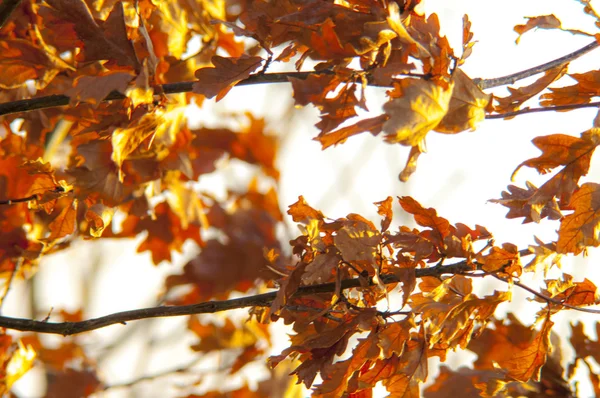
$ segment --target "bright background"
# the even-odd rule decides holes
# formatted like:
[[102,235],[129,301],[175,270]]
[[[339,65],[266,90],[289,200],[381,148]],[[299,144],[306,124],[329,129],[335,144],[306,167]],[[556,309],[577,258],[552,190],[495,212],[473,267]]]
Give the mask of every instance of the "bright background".
[[[586,109],[562,113],[549,112],[520,116],[512,120],[486,120],[475,131],[452,135],[430,133],[427,138],[428,153],[421,156],[416,173],[407,184],[397,180],[408,155],[408,148],[384,143],[382,139],[366,134],[351,138],[345,144],[322,151],[318,142],[312,140],[317,134],[318,113],[314,108],[294,109],[291,86],[284,84],[235,88],[221,103],[205,101],[202,111],[190,108],[189,119],[211,127],[227,112],[247,110],[266,119],[270,130],[281,138],[281,152],[278,165],[281,172],[280,204],[284,210],[301,195],[313,206],[332,218],[358,213],[378,223],[379,217],[373,204],[390,196],[412,196],[424,206],[434,208],[452,223],[462,222],[470,226],[483,225],[496,236],[496,244],[511,242],[523,248],[532,243],[534,234],[546,242],[556,238],[557,222],[544,220],[539,224],[522,225],[519,220],[506,220],[506,208],[486,201],[498,197],[510,182],[510,176],[518,164],[540,153],[530,142],[536,136],[560,133],[577,136],[591,127],[597,110]],[[43,319],[51,308],[73,310],[84,307],[86,319],[119,311],[153,305],[161,291],[164,277],[177,271],[196,251],[190,244],[183,256],[175,255],[173,264],[152,265],[149,253],[135,254],[139,240],[82,242],[68,250],[44,259],[33,283],[19,283],[12,288],[4,308],[5,315]],[[507,75],[557,58],[587,45],[592,39],[558,31],[540,30],[526,33],[517,47],[514,25],[525,23],[524,17],[555,13],[565,27],[597,33],[593,18],[586,16],[577,1],[555,0],[505,1],[501,2],[424,0],[425,13],[437,12],[443,30],[455,50],[460,54],[463,14],[468,13],[477,44],[463,68],[470,77],[492,78]],[[141,376],[154,374],[186,364],[192,358],[188,346],[196,340],[185,334],[186,318],[132,322],[127,327],[113,326],[87,334],[84,338],[91,357],[99,355],[98,366],[108,384],[124,383]],[[113,388],[98,396],[109,397],[186,395],[192,391],[173,387],[187,380],[184,375],[143,382],[131,389]],[[219,176],[202,177],[200,182],[205,189],[223,193],[225,186],[246,185],[251,175],[233,164]],[[586,277],[600,285],[597,250],[590,250],[587,258],[565,259],[563,270],[580,280]],[[518,310],[520,320],[531,325],[537,305],[526,303],[526,295],[515,289],[513,304],[500,306],[499,313]],[[17,384],[16,392],[28,397],[37,396],[43,391],[42,369],[34,369]],[[555,332],[567,339],[569,334],[568,321],[585,320],[589,325],[599,319],[579,312],[564,312],[553,317]],[[571,64],[569,72],[585,72],[600,64],[600,50],[596,50]],[[381,105],[385,101],[384,90],[371,88],[366,92],[372,116],[379,114]],[[538,186],[548,178],[525,168],[519,172],[514,183],[522,187],[528,179]],[[199,373],[218,368],[215,364],[227,364],[226,359],[210,357],[195,366]],[[288,344],[285,331],[280,325],[275,327],[280,338],[271,351],[278,354]],[[595,155],[587,180],[600,181],[600,163]],[[470,353],[450,355],[450,364],[459,365],[474,359]],[[395,225],[413,223],[395,204]],[[533,288],[541,287],[542,275],[531,275],[523,280]],[[241,373],[252,384],[259,376],[251,369]],[[502,289],[506,286],[486,284],[478,289],[488,294],[493,287]],[[298,231],[288,219],[291,231],[281,235],[287,239]],[[580,396],[591,396],[591,389],[583,383]],[[507,95],[505,87],[492,90],[498,97]],[[515,85],[525,85],[540,77],[536,76]],[[586,327],[586,334],[595,337],[594,328]],[[434,361],[430,367],[430,378],[436,374]],[[585,369],[580,369],[578,377],[587,379]],[[61,342],[60,337],[48,337],[49,341]],[[568,77],[561,84],[573,84]],[[217,378],[207,381],[218,386]],[[269,71],[277,71],[280,66],[276,64]],[[108,347],[101,342],[113,342]]]

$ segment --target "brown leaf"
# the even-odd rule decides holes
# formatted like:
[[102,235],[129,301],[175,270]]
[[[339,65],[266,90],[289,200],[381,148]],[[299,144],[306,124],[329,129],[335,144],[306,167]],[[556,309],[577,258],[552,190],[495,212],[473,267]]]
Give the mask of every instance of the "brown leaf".
[[71,98],[70,101],[71,106],[75,105],[79,102],[87,102],[97,106],[111,91],[125,92],[130,81],[134,78],[134,73],[127,71],[107,71],[95,76],[80,76],[75,79],[72,87],[64,93]]
[[510,94],[509,96],[501,98],[495,97],[495,100],[499,103],[494,108],[495,111],[500,113],[507,112],[511,112],[519,109],[524,102],[538,94],[553,82],[561,78],[567,71],[567,64],[565,64],[546,71],[543,76],[531,84],[523,87],[516,88],[508,87]]
[[50,230],[50,234],[47,239],[49,243],[74,233],[76,225],[77,205],[77,201],[73,198],[61,211],[48,226]]
[[139,69],[140,65],[132,43],[127,36],[127,27],[125,23],[124,8],[121,2],[116,3],[101,27],[96,23],[85,2],[81,0],[50,0],[46,2],[57,11],[57,17],[72,24],[77,35],[73,40],[72,46],[83,47],[82,60],[86,62],[92,61],[107,60],[113,61],[122,66],[131,66],[135,71]]
[[216,96],[216,101],[221,100],[235,84],[249,77],[252,72],[259,68],[263,60],[262,58],[254,56],[254,57],[244,55],[241,57],[235,57],[227,58],[219,56],[212,56],[213,67],[201,68],[196,71],[195,75],[198,80],[193,86],[193,92],[204,95],[208,98],[212,98]]
[[580,138],[559,134],[537,137],[533,141],[534,145],[538,147],[542,152],[541,156],[522,162],[513,173],[513,178],[520,168],[524,166],[535,168],[540,174],[544,174],[559,166],[566,166],[541,186],[528,202],[533,205],[532,209],[538,212],[554,197],[560,199],[560,208],[566,208],[571,198],[572,194],[578,186],[578,182],[581,177],[586,175],[589,169],[591,158],[597,146],[600,142],[600,129],[594,128],[582,133]]
[[530,30],[535,28],[552,29],[557,29],[561,28],[561,21],[552,14],[548,15],[533,17],[526,17],[527,21],[525,25],[516,25],[514,28],[515,32],[517,32],[519,36],[517,37],[516,42],[518,44],[522,35],[526,32]]
[[5,89],[12,89],[21,87],[25,84],[27,80],[36,80],[36,86],[41,89],[62,70],[66,69],[69,66],[57,56],[47,52],[47,50],[33,44],[26,40],[17,38],[11,39],[4,37],[0,43],[0,88]]
[[477,259],[482,265],[483,270],[487,272],[494,273],[500,271],[510,275],[514,273],[518,276],[522,274],[522,267],[520,263],[520,256],[518,248],[514,244],[504,243],[501,248],[496,246],[492,247],[489,254],[483,255],[482,254],[478,255]]
[[523,25],[517,25],[513,28],[519,35],[516,40],[517,45],[518,44],[522,35],[526,32],[531,30],[535,28],[544,29],[558,29],[574,34],[579,34],[587,36],[593,36],[593,35],[580,30],[568,29],[563,29],[561,21],[557,17],[552,14],[547,15],[532,17],[527,17],[527,22]]
[[82,164],[67,171],[76,178],[74,185],[77,191],[85,194],[92,193],[96,193],[110,205],[119,205],[133,190],[131,186],[125,185],[120,181],[118,174],[118,169],[112,160],[113,150],[110,141],[104,140],[95,140],[88,143],[77,146],[79,154],[85,158]]
[[506,374],[501,370],[492,369],[486,370],[469,369],[464,366],[452,371],[449,367],[442,365],[440,369],[440,373],[433,384],[427,387],[423,393],[424,398],[444,398],[452,396],[473,397],[500,397],[506,386],[510,381],[506,380]]
[[506,218],[510,219],[524,217],[523,224],[534,221],[538,223],[544,218],[548,218],[551,220],[557,220],[561,218],[562,214],[554,197],[553,197],[545,203],[539,204],[535,202],[546,198],[546,196],[538,194],[538,188],[528,181],[526,183],[527,189],[520,188],[514,185],[508,185],[508,191],[502,191],[502,199],[491,199],[489,202],[501,204],[509,209]]

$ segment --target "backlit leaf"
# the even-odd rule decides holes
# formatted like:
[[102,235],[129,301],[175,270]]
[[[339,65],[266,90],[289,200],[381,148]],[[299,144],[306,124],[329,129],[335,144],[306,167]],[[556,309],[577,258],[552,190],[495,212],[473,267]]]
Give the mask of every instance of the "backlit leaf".
[[452,93],[452,82],[447,89],[431,81],[407,78],[400,80],[397,86],[398,94],[391,100],[384,105],[384,111],[390,118],[384,123],[383,128],[386,135],[385,140],[391,143],[398,143],[409,146],[417,146],[425,137],[428,132],[436,128],[448,111]]

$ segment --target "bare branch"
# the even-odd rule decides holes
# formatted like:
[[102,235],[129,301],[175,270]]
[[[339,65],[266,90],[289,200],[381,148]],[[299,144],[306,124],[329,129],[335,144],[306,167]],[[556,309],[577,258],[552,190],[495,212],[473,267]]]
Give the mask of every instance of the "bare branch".
[[[199,314],[213,313],[248,307],[265,307],[270,306],[272,301],[276,298],[277,291],[263,294],[221,301],[212,301],[182,306],[161,306],[127,311],[115,313],[101,317],[78,322],[63,322],[57,323],[28,319],[0,316],[0,327],[10,329],[68,336],[102,328],[110,325],[119,324],[125,325],[129,321],[160,317],[168,317]],[[463,274],[473,270],[465,260],[457,263],[444,266],[419,269],[415,269],[416,277],[421,278],[427,276],[440,277],[446,274]],[[322,293],[334,293],[336,288],[336,282],[299,287],[293,298]],[[352,288],[361,287],[360,278],[343,280],[341,284],[341,290]],[[395,274],[382,274],[379,279],[386,284],[396,283],[400,281]],[[371,279],[369,281],[372,286],[378,284]]]
[[536,74],[541,73],[569,62],[587,53],[596,48],[600,45],[597,40],[580,49],[557,59],[548,62],[519,72],[498,78],[482,79],[472,79],[481,89],[486,89],[515,83],[516,81],[527,78]]

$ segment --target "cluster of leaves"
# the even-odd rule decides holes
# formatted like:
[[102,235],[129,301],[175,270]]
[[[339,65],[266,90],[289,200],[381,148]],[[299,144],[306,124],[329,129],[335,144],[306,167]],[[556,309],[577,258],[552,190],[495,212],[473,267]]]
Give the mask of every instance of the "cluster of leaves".
[[[223,325],[191,318],[187,328],[200,339],[190,350],[202,353],[232,351],[231,376],[250,363],[264,359],[271,337],[265,324],[280,319],[294,329],[290,347],[269,359],[272,378],[253,391],[246,385],[231,393],[246,396],[276,396],[290,390],[286,357],[296,361],[292,373],[309,389],[320,378],[312,392],[317,396],[370,396],[378,381],[394,396],[418,396],[428,373],[428,357],[445,360],[448,350],[468,349],[478,356],[472,368],[443,369],[438,379],[424,391],[426,396],[447,396],[452,391],[490,396],[575,395],[570,382],[579,361],[589,366],[591,383],[598,389],[598,377],[589,358],[598,362],[596,345],[575,324],[571,342],[578,356],[564,372],[551,318],[561,310],[581,310],[598,302],[596,285],[587,279],[579,283],[567,274],[545,281],[547,287],[539,292],[520,284],[521,273],[558,264],[562,254],[576,255],[600,244],[600,184],[579,182],[588,173],[593,152],[600,141],[600,117],[579,137],[563,134],[536,137],[533,142],[543,153],[520,164],[544,174],[556,171],[543,185],[509,186],[495,202],[510,208],[507,218],[523,218],[523,223],[559,220],[557,240],[520,250],[509,242],[496,247],[486,227],[453,224],[409,197],[398,198],[403,211],[412,215],[420,228],[392,226],[392,197],[376,204],[382,218],[380,228],[358,214],[331,220],[300,198],[287,212],[302,228],[302,235],[292,240],[290,255],[276,235],[284,220],[278,201],[277,141],[262,120],[250,114],[235,114],[222,124],[189,128],[184,110],[192,103],[201,107],[206,99],[222,100],[238,84],[290,82],[296,106],[314,105],[320,114],[316,139],[324,150],[365,132],[411,148],[401,181],[413,175],[428,132],[454,134],[473,129],[487,117],[511,117],[529,111],[524,102],[537,98],[541,110],[571,109],[591,105],[600,92],[598,71],[567,75],[568,59],[508,79],[471,79],[461,68],[474,49],[468,16],[464,16],[462,48],[457,52],[440,33],[438,16],[421,14],[418,0],[392,1],[159,1],[23,0],[0,30],[0,102],[29,112],[3,111],[0,144],[0,272],[7,289],[15,278],[28,278],[37,270],[40,257],[62,250],[78,239],[143,237],[137,251],[150,253],[154,265],[167,261],[188,242],[194,242],[201,252],[164,282],[170,305],[185,305],[257,290],[257,286],[278,289],[273,301],[256,300],[246,326],[228,318]],[[103,386],[93,361],[74,337],[57,347],[48,346],[36,335],[25,336],[17,343],[2,335],[3,392],[33,364],[34,351],[53,377],[47,394],[59,396],[68,388],[85,397]],[[253,169],[254,177],[246,187],[230,187],[224,197],[199,189],[198,180],[225,167],[223,159],[236,160]],[[524,325],[513,315],[498,320],[494,315],[497,306],[510,300],[512,286],[526,287],[544,305],[534,325]],[[554,15],[530,18],[514,30],[520,35],[535,28],[558,29],[600,40],[600,35],[565,29]],[[388,87],[382,113],[367,118],[366,86]],[[541,72],[545,74],[531,85],[509,89],[508,97],[499,98],[484,90]],[[492,277],[507,282],[507,289],[480,296],[472,292],[474,278]],[[549,87],[566,75],[576,81],[575,86]],[[267,73],[272,63],[287,65],[289,72]],[[600,22],[600,18],[586,0],[583,10]],[[81,315],[61,314],[67,322],[81,322]],[[195,40],[200,51],[190,55],[186,51]],[[524,255],[535,255],[526,266],[520,261]]]

